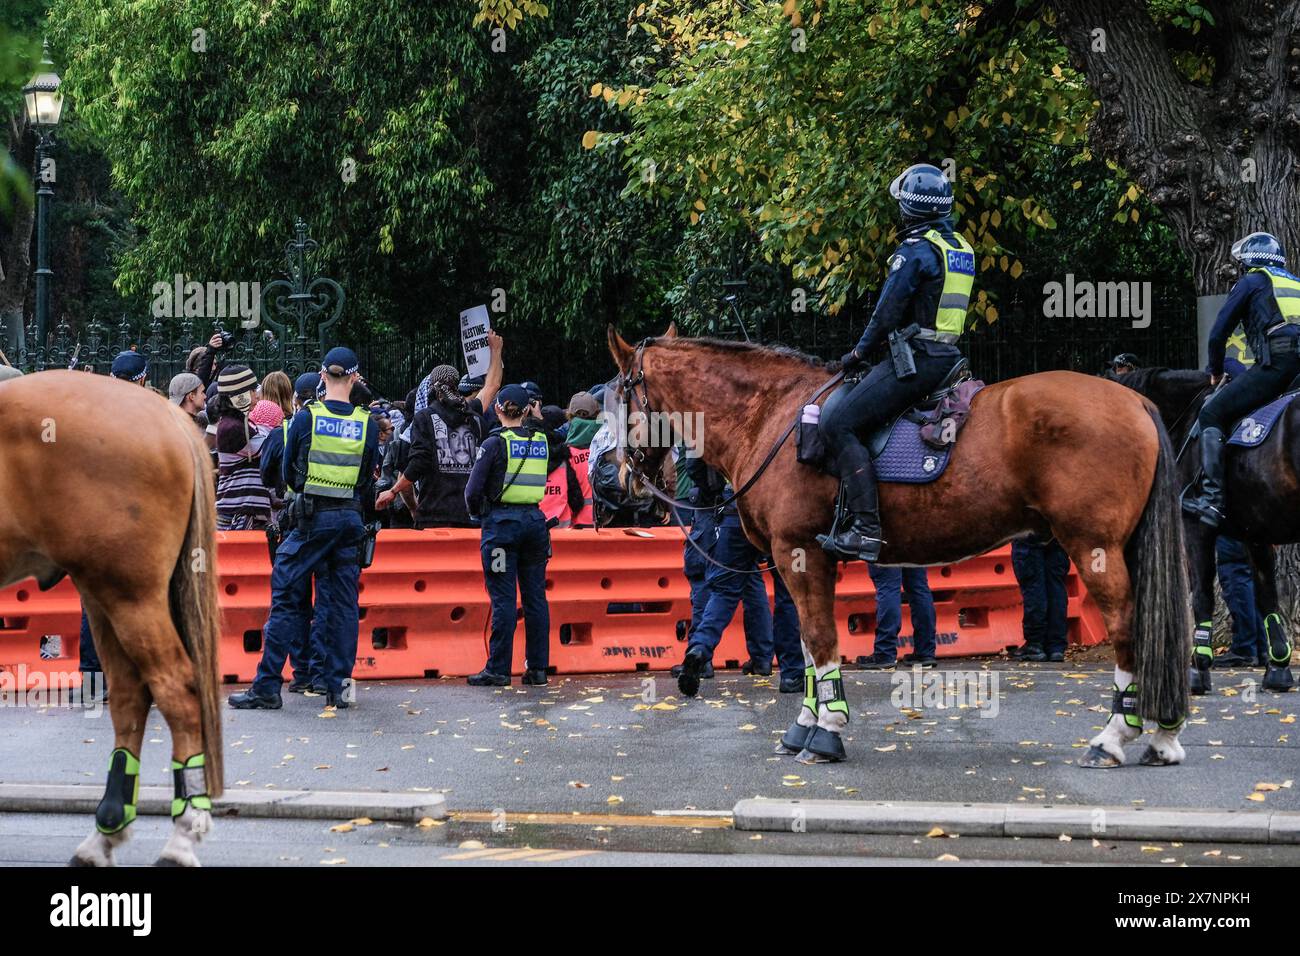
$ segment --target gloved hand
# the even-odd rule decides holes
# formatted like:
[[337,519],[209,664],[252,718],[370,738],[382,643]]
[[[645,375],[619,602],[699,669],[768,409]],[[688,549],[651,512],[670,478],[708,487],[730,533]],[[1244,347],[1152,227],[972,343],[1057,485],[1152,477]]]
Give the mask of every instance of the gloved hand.
[[855,349],[845,354],[841,359],[842,367],[846,373],[851,371],[859,367],[866,361]]

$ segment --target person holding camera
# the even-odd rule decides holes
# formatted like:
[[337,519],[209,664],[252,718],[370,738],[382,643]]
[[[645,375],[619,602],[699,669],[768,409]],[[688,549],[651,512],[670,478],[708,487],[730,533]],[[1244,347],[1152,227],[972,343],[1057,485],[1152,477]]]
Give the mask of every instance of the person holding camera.
[[549,656],[549,609],[545,591],[546,566],[551,553],[548,524],[539,506],[545,491],[549,450],[545,432],[525,422],[533,399],[522,385],[508,385],[496,395],[495,408],[500,424],[483,442],[465,488],[465,502],[470,513],[479,516],[482,528],[480,551],[492,611],[488,661],[481,672],[466,679],[471,686],[510,686],[514,635],[517,621],[516,586],[522,598],[526,641],[525,668],[522,682],[527,685],[546,685]]
[[[319,638],[327,705],[345,709],[352,702],[346,689],[355,661],[359,625],[358,584],[367,532],[362,519],[363,503],[372,497],[377,447],[377,428],[367,408],[354,406],[348,399],[359,377],[359,360],[352,350],[338,346],[326,354],[320,375],[325,385],[325,397],[299,410],[290,425],[283,454],[283,479],[294,494],[294,527],[278,546],[271,579],[272,599],[269,617],[263,630],[264,648],[252,687],[229,698],[230,706],[240,709],[280,709],[282,674],[288,654],[300,643],[303,630],[315,615]],[[316,581],[315,606],[312,602],[312,576]]]

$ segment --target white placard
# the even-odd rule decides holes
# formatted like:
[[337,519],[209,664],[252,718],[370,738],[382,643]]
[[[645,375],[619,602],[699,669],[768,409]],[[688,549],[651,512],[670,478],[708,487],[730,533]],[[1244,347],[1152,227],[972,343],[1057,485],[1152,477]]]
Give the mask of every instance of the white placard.
[[486,375],[490,360],[490,351],[487,335],[491,328],[489,314],[486,305],[480,305],[460,312],[460,323],[462,346],[468,374],[472,376]]

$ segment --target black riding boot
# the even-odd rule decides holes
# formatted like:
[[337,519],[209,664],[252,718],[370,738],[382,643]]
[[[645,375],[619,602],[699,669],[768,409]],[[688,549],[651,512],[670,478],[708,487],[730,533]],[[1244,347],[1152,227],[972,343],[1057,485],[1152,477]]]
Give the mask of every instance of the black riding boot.
[[839,454],[840,476],[844,484],[846,506],[852,517],[849,525],[834,535],[830,542],[834,550],[847,555],[855,555],[863,561],[876,561],[884,544],[880,522],[876,479],[869,452],[860,445],[852,445]]
[[1210,427],[1203,430],[1200,437],[1202,468],[1201,496],[1184,502],[1183,508],[1190,513],[1198,515],[1202,523],[1212,528],[1218,528],[1224,517],[1224,463],[1225,437],[1222,430]]

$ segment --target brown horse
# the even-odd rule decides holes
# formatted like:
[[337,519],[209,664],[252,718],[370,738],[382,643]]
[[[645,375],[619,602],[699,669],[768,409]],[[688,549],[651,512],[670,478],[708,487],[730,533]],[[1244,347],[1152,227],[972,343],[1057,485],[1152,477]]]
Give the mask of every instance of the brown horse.
[[222,789],[222,755],[217,663],[219,625],[216,587],[213,478],[209,455],[194,421],[158,394],[123,381],[75,372],[47,371],[0,383],[0,587],[32,576],[46,589],[67,574],[79,590],[107,682],[115,739],[105,795],[96,812],[96,830],[76,849],[72,864],[109,865],[137,810],[140,750],[150,708],[155,702],[171,729],[174,779],[173,832],[160,856],[160,864],[197,865],[193,846],[209,830],[211,801]]
[[[1053,534],[1069,554],[1101,611],[1116,653],[1116,696],[1113,715],[1080,764],[1111,768],[1124,762],[1123,744],[1140,736],[1144,717],[1159,725],[1141,762],[1156,765],[1180,763],[1185,753],[1176,738],[1187,710],[1190,616],[1172,452],[1157,411],[1136,393],[1105,380],[1070,372],[1047,372],[992,385],[980,391],[944,474],[930,485],[881,484],[880,494],[886,544],[881,563],[919,565],[955,562],[1030,533]],[[619,388],[632,426],[636,415],[677,417],[699,413],[703,420],[702,457],[739,488],[749,480],[812,395],[827,382],[833,367],[797,353],[744,343],[678,338],[671,326],[666,336],[629,345],[610,327],[608,344],[621,373]],[[832,522],[837,479],[798,462],[790,440],[737,504],[744,529],[755,546],[771,554],[798,607],[806,662],[804,703],[777,752],[799,754],[801,760],[834,759],[844,752],[838,736],[847,721],[833,608],[836,561],[815,543]],[[665,448],[636,441],[646,430],[630,429],[627,444],[646,472]]]

